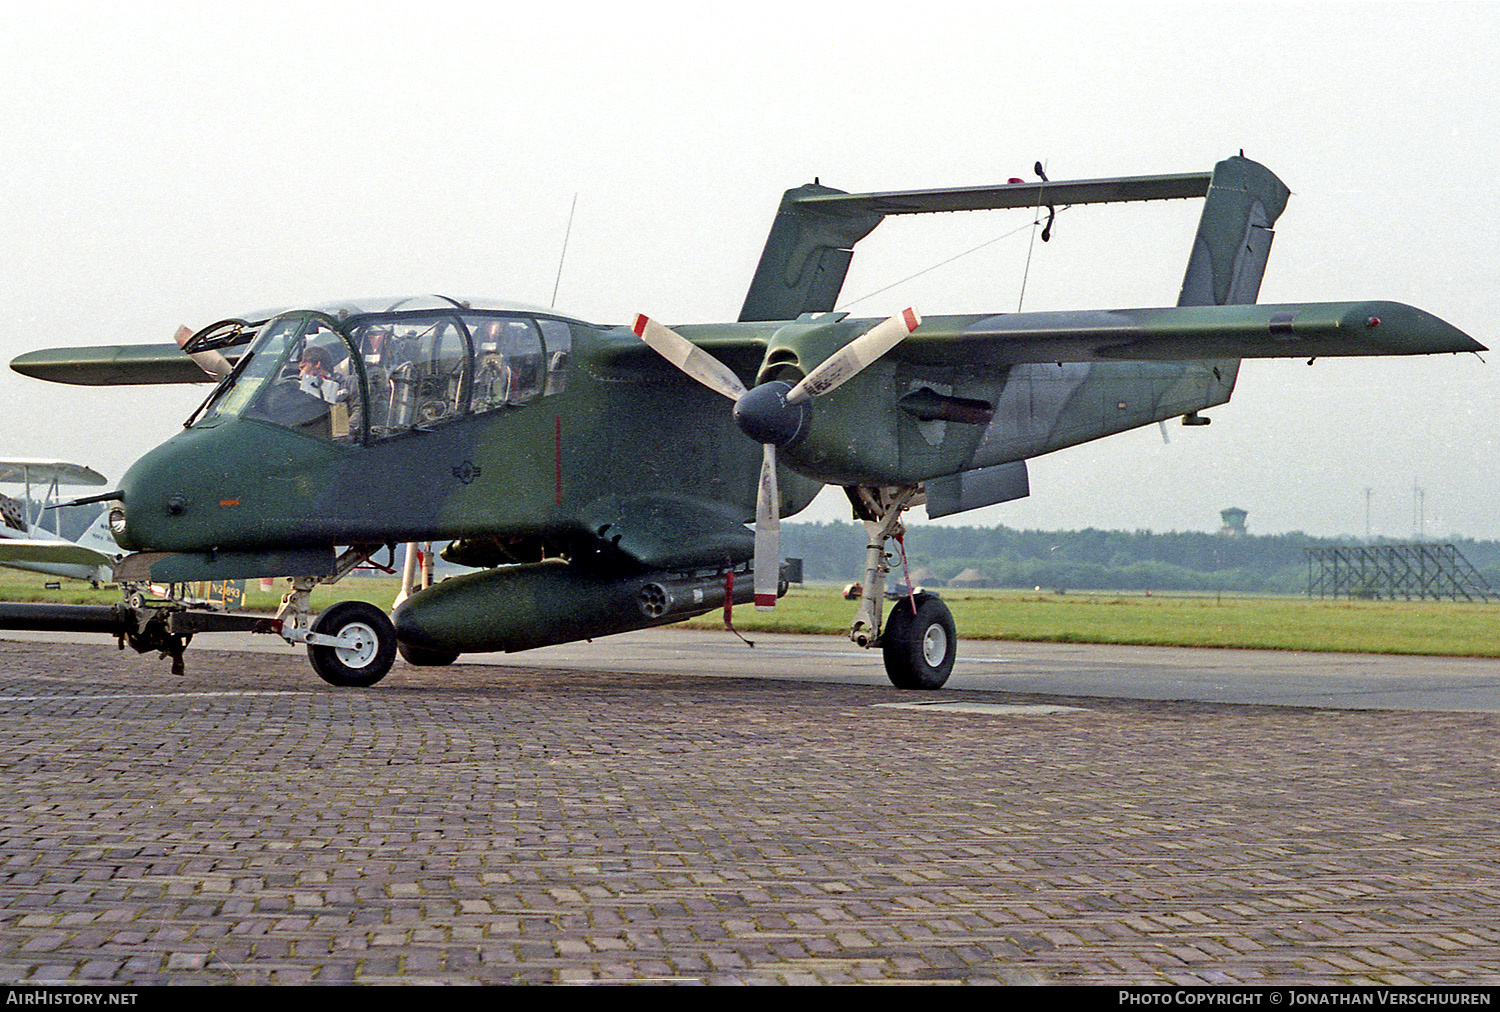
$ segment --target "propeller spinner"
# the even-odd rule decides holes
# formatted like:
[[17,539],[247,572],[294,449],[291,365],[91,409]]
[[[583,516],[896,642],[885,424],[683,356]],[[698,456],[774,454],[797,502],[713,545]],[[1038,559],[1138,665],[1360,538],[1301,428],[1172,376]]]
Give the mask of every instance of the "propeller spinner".
[[637,316],[632,330],[650,347],[702,385],[734,401],[733,416],[741,431],[764,446],[757,498],[754,569],[754,601],[758,610],[774,609],[781,561],[779,538],[779,496],[776,477],[776,449],[798,440],[811,418],[810,400],[837,388],[886,353],[920,325],[920,316],[910,306],[843,346],[794,385],[772,380],[747,391],[734,372],[683,336],[641,314]]

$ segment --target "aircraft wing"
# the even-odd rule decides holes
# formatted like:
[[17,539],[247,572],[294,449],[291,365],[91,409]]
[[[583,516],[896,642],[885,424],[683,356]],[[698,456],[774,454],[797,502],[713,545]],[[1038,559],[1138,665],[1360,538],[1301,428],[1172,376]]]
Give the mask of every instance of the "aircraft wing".
[[1303,358],[1475,352],[1487,350],[1461,330],[1422,310],[1395,302],[1369,302],[1207,306],[930,317],[889,354],[904,360],[925,363],[968,363],[1000,366],[1021,363],[1109,361],[1157,361],[1262,358]]
[[113,560],[109,556],[69,541],[19,538],[11,539],[0,539],[0,564],[15,562],[51,563],[90,566],[113,566]]
[[22,458],[0,459],[0,482],[14,482],[49,483],[55,480],[60,485],[100,486],[107,484],[107,478],[85,466],[62,461]]
[[49,381],[78,385],[111,385],[201,383],[217,382],[174,343],[162,344],[54,348],[28,352],[12,360],[11,368],[26,376]]

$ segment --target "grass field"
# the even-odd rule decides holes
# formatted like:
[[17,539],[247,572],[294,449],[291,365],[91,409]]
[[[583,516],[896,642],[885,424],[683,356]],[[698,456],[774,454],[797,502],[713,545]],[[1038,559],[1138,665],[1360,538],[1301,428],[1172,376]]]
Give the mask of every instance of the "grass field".
[[[1500,605],[1439,602],[1321,601],[1298,597],[1242,596],[1145,596],[1135,593],[1072,593],[1064,595],[1031,592],[966,590],[942,592],[963,638],[983,639],[1473,656],[1500,656]],[[747,607],[735,608],[735,625],[743,631],[844,632],[853,614],[853,602],[845,602],[834,587],[796,587],[768,615]],[[696,628],[721,626],[722,617],[716,612],[691,621]]]
[[[942,592],[963,638],[1010,640],[1500,657],[1500,604],[1385,601],[1321,601],[1298,597],[1246,596],[1152,596],[1108,592],[1058,594],[1016,591],[967,590]],[[743,631],[844,634],[855,604],[843,600],[836,586],[794,587],[772,614],[758,612],[748,605],[735,608],[735,626]],[[0,600],[111,603],[119,599],[119,592],[63,580],[59,590],[45,589],[46,578],[9,572],[0,577]],[[397,580],[356,578],[313,592],[317,611],[338,600],[358,598],[389,608],[399,587]],[[280,583],[271,592],[261,591],[257,581],[247,582],[246,607],[256,610],[274,610],[283,591]],[[694,628],[721,628],[721,613],[714,612],[688,622]]]
[[[87,583],[0,569],[0,601],[21,602],[49,602],[84,604],[112,604],[122,599],[118,588],[106,587],[94,590]],[[312,594],[314,610],[321,610],[338,601],[352,599],[367,600],[389,610],[399,589],[399,580],[392,578],[361,578],[346,579],[331,587],[318,587]],[[276,581],[271,591],[262,591],[258,581],[249,579],[246,583],[245,608],[257,611],[275,611],[286,589],[286,580]],[[58,584],[58,589],[47,589],[48,582]]]

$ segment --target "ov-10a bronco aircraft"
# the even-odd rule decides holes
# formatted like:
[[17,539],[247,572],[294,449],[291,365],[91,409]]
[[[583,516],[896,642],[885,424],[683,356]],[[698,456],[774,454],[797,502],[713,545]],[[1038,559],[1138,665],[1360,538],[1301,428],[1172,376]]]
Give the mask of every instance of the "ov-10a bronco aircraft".
[[[241,623],[307,646],[314,669],[334,685],[370,685],[386,675],[398,650],[412,663],[449,664],[462,652],[513,651],[664,624],[740,601],[770,608],[783,590],[777,528],[827,484],[842,486],[869,535],[862,589],[849,636],[863,647],[881,646],[890,680],[905,688],[941,687],[955,662],[956,630],[944,602],[927,594],[902,597],[882,622],[889,542],[902,532],[902,512],[921,503],[936,518],[1028,495],[1027,458],[1177,416],[1206,425],[1198,411],[1229,400],[1241,358],[1419,354],[1484,350],[1458,329],[1423,311],[1391,302],[1254,305],[1276,223],[1290,192],[1268,169],[1239,155],[1203,173],[854,194],[811,183],[785,193],[737,322],[666,327],[642,315],[630,326],[599,326],[547,310],[444,297],[344,302],[217,322],[178,346],[61,349],[30,353],[11,363],[28,376],[82,384],[219,381],[182,431],[136,463],[106,500],[114,536],[131,554],[115,570],[118,580],[158,583],[287,576],[291,587],[276,618],[215,614],[133,598],[76,627],[108,630],[135,646],[180,657],[190,634]],[[1206,197],[1176,307],[921,317],[909,308],[882,322],[833,311],[856,244],[888,215]],[[391,619],[370,604],[342,602],[313,617],[308,593],[407,541],[451,541],[444,557],[481,570],[404,594]]]

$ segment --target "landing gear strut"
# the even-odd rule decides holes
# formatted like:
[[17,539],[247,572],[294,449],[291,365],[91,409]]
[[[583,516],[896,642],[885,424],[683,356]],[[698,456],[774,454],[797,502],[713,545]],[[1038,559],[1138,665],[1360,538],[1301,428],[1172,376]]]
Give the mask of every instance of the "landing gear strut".
[[888,677],[896,687],[904,689],[939,689],[948,681],[956,656],[957,636],[951,613],[941,600],[931,594],[910,594],[896,603],[883,630],[881,624],[886,578],[890,568],[886,542],[905,533],[899,516],[906,509],[923,501],[919,486],[891,488],[846,487],[856,517],[863,522],[867,535],[866,567],[858,608],[850,629],[850,639],[863,648],[881,646]]
[[389,617],[378,608],[365,602],[347,601],[336,603],[312,619],[309,594],[318,583],[334,583],[369,557],[369,551],[351,547],[337,561],[332,578],[296,577],[290,579],[291,590],[284,596],[276,617],[279,634],[289,643],[305,643],[312,667],[325,682],[342,687],[366,687],[377,683],[389,672],[397,652],[395,629]]

